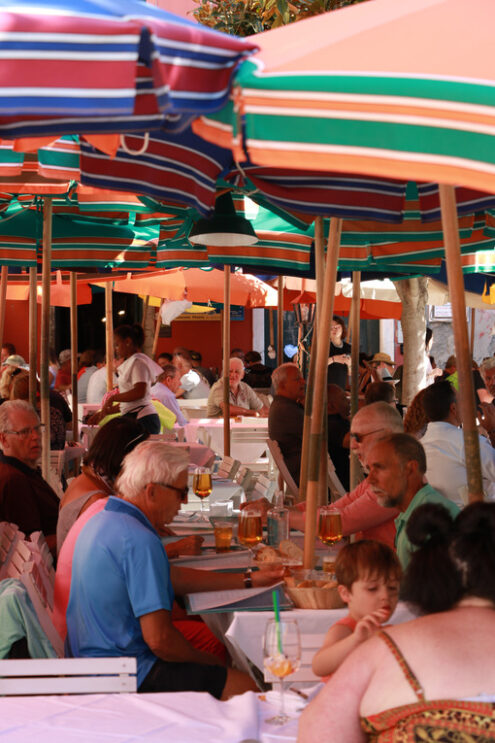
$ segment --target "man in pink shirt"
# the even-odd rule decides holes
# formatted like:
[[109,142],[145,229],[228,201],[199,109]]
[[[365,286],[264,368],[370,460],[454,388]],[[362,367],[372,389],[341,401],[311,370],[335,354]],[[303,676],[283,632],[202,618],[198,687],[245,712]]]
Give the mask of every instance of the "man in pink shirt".
[[[354,490],[339,499],[333,504],[341,513],[344,536],[357,533],[363,538],[374,539],[385,543],[394,548],[395,530],[394,520],[398,514],[397,509],[386,508],[379,505],[366,477]],[[376,402],[360,409],[352,420],[350,433],[351,441],[351,451],[357,454],[361,464],[365,464],[367,452],[372,444],[388,433],[403,433],[403,421],[398,411],[385,402]],[[305,503],[300,503],[290,510],[290,528],[305,531]],[[261,500],[248,505],[258,504],[264,512],[269,501]]]

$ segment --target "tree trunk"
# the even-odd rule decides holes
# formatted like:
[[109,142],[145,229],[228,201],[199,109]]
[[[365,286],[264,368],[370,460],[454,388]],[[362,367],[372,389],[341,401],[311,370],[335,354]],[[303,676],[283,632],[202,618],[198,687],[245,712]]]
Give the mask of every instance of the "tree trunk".
[[424,388],[426,381],[425,356],[425,333],[426,329],[425,314],[425,309],[427,301],[427,280],[424,276],[395,282],[395,286],[402,303],[402,315],[401,320],[404,343],[404,357],[402,387],[402,404],[408,405],[420,389]]
[[145,340],[143,348],[143,352],[149,356],[152,356],[153,350],[153,345],[155,329],[155,319],[156,307],[147,305],[143,309],[143,328],[145,335]]

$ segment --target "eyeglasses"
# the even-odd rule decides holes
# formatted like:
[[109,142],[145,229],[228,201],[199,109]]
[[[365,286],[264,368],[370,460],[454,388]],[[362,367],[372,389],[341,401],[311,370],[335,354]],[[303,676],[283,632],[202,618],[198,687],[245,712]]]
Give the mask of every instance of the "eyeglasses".
[[182,488],[178,488],[175,486],[164,483],[155,483],[162,487],[173,490],[179,495],[180,501],[182,503],[187,503],[188,497],[189,488],[187,485]]
[[38,424],[37,426],[27,427],[22,429],[18,431],[14,430],[8,430],[3,433],[7,434],[11,434],[19,436],[21,438],[28,438],[33,432],[40,436],[47,426],[44,424]]
[[381,428],[361,434],[359,433],[350,432],[350,437],[354,439],[357,443],[361,443],[365,437],[383,430],[385,429]]

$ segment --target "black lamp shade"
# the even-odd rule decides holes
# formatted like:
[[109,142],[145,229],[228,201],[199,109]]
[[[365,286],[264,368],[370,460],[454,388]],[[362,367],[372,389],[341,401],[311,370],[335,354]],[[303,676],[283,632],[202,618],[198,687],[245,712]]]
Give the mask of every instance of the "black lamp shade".
[[189,235],[190,242],[196,244],[218,246],[234,246],[255,244],[259,240],[250,222],[245,218],[237,215],[230,192],[227,192],[216,199],[214,214],[212,218],[198,220],[193,226]]

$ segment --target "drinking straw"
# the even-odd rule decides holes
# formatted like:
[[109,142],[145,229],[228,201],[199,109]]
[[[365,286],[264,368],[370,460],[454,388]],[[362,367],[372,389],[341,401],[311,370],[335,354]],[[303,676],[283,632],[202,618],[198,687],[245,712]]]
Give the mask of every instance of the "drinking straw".
[[275,588],[272,592],[272,597],[275,617],[277,640],[277,645],[279,654],[282,655],[283,654],[282,645],[282,641],[280,627],[280,620],[279,597],[278,592]]

